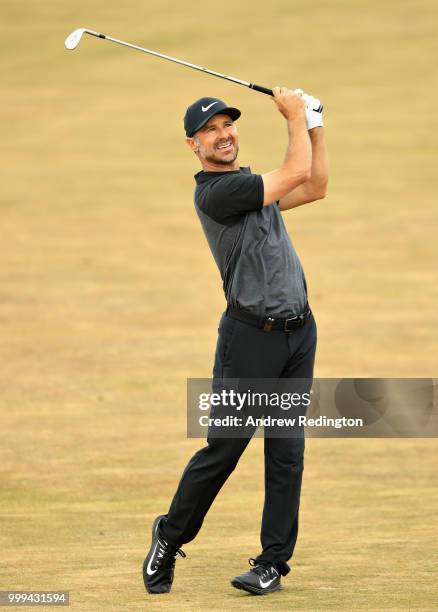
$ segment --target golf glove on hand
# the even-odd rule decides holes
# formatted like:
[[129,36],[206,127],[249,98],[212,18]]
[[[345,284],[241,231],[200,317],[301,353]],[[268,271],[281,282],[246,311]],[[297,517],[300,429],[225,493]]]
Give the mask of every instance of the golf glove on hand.
[[323,127],[323,121],[322,112],[323,111],[319,112],[306,108],[305,111],[307,127],[308,130],[318,127]]
[[306,93],[302,89],[298,89],[294,90],[294,94],[295,93],[303,98],[306,104],[305,113],[306,117],[307,129],[310,130],[317,127],[322,127],[323,125],[322,111],[318,113],[318,109],[322,106],[320,100]]

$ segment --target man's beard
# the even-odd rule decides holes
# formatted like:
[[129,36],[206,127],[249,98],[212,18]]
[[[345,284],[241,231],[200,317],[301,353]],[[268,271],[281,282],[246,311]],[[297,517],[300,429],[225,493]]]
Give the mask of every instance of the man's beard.
[[205,158],[208,162],[224,165],[228,165],[233,164],[236,159],[237,159],[239,151],[239,146],[237,143],[235,146],[235,154],[232,159],[228,160],[222,159],[224,158],[219,158],[213,155],[207,156]]

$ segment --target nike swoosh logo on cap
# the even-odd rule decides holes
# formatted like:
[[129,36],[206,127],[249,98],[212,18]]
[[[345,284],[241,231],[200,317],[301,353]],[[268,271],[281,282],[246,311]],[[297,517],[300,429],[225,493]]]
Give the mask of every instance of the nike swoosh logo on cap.
[[202,110],[203,112],[207,112],[212,106],[218,103],[218,101],[216,101],[207,106],[206,107],[202,106]]

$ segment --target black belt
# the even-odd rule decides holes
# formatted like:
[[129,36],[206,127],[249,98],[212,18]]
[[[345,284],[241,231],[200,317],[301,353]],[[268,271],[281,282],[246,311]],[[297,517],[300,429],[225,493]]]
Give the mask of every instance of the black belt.
[[236,307],[228,305],[226,310],[226,314],[235,319],[262,329],[267,332],[275,330],[280,330],[286,332],[291,332],[295,329],[303,326],[310,317],[312,313],[308,307],[302,314],[289,318],[274,318],[269,316],[261,317]]

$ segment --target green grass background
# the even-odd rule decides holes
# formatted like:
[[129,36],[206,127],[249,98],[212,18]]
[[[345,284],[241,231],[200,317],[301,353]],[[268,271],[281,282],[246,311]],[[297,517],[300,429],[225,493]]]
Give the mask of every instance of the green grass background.
[[261,173],[280,165],[286,143],[285,125],[269,98],[246,89],[88,36],[74,53],[64,50],[63,40],[75,27],[87,27],[267,86],[301,87],[323,99],[331,169],[328,199],[284,215],[307,274],[311,304],[318,322],[317,376],[436,377],[438,334],[437,295],[437,99],[438,7],[433,1],[242,1],[234,4],[164,1],[1,1],[0,42],[2,145],[0,149],[1,201],[0,333],[1,471],[0,589],[69,589],[74,610],[226,610],[230,609],[325,610],[437,610],[437,446],[435,440],[308,440],[299,543],[284,591],[264,599],[250,597],[229,587],[229,578],[246,569],[246,559],[258,553],[258,533],[263,496],[262,441],[254,440],[211,510],[196,541],[186,546],[187,560],[179,560],[173,593],[156,598],[145,595],[140,572],[153,517],[166,509],[187,460],[202,442],[185,438],[185,378],[210,376],[218,321],[224,305],[220,280],[192,206],[193,175],[199,167],[183,140],[182,119],[186,106],[202,95],[218,96],[242,109],[240,162]]

